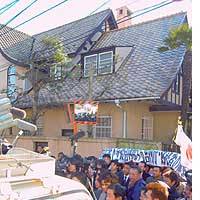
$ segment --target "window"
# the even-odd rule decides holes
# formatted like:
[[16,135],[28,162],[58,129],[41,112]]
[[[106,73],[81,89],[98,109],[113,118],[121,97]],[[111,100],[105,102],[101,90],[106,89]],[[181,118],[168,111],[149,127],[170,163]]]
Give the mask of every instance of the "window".
[[36,153],[38,149],[38,145],[39,146],[43,147],[41,148],[48,147],[48,142],[34,142],[34,149]]
[[152,140],[153,138],[153,117],[147,116],[149,117],[142,117],[142,126],[141,135],[141,139]]
[[93,75],[102,74],[112,73],[113,71],[113,51],[107,51],[109,52],[98,53],[100,54],[95,54],[87,56],[84,57],[84,75],[85,77],[89,76],[89,75],[92,69],[92,73]]
[[119,12],[120,15],[124,14],[123,13],[123,9],[120,9]]
[[31,89],[32,86],[30,81],[27,79],[25,79],[24,82],[24,91],[29,91],[27,90]]
[[17,93],[16,88],[17,90],[16,83],[16,68],[15,66],[11,66],[8,68],[7,75],[7,93],[8,97],[12,100],[11,101],[15,100]]
[[52,78],[53,76],[55,80],[60,80],[62,77],[62,66],[58,65],[57,65],[53,67],[52,66],[50,70],[51,70],[50,75]]
[[99,54],[99,61],[98,72],[99,74],[112,73],[113,63],[113,52],[112,51],[108,52]]
[[88,56],[87,55],[84,59],[84,76],[89,76],[90,72],[92,72],[92,74],[96,75],[97,73],[97,54],[94,55]]
[[61,131],[61,135],[64,136],[68,137],[73,135],[73,129],[62,129]]
[[112,134],[112,117],[110,116],[99,116],[97,121],[96,128],[95,133],[96,131],[96,137],[101,138],[110,138]]

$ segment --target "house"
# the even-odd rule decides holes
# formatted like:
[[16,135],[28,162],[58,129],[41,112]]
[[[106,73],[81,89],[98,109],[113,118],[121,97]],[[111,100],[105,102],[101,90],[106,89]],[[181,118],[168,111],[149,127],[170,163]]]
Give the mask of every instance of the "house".
[[[1,45],[0,70],[14,65],[14,73],[10,73],[11,70],[5,70],[0,75],[1,76],[0,87],[3,88],[12,86],[21,88],[26,91],[31,87],[26,80],[17,80],[6,83],[5,77],[15,76],[16,72],[22,73],[29,68],[28,61],[31,51],[38,51],[42,49],[42,38],[49,36],[54,36],[58,38],[63,42],[65,50],[72,59],[75,67],[71,67],[71,76],[62,83],[61,88],[58,93],[49,91],[48,88],[43,88],[39,94],[39,105],[44,114],[38,121],[38,131],[35,136],[25,135],[19,141],[18,145],[31,149],[33,149],[38,145],[48,145],[55,156],[60,150],[69,154],[71,150],[70,142],[66,134],[73,132],[73,127],[69,120],[67,106],[71,103],[71,109],[73,109],[73,102],[79,100],[84,101],[91,99],[99,103],[98,116],[98,122],[95,126],[91,127],[81,125],[77,128],[90,131],[91,136],[79,139],[78,153],[85,155],[93,155],[98,156],[104,147],[127,147],[151,149],[162,149],[162,143],[172,144],[172,139],[174,135],[182,102],[182,65],[185,53],[185,47],[181,47],[173,50],[162,53],[158,52],[158,48],[163,45],[163,41],[168,35],[171,28],[178,26],[187,21],[186,13],[183,12],[123,28],[119,28],[111,10],[109,9],[79,20],[33,36],[29,36],[16,30],[13,30],[0,37]],[[32,106],[31,93],[20,98],[16,105],[30,112]],[[6,136],[10,139],[14,137],[15,129],[10,136]],[[92,82],[90,74],[92,70]],[[81,67],[75,66],[80,63]]]

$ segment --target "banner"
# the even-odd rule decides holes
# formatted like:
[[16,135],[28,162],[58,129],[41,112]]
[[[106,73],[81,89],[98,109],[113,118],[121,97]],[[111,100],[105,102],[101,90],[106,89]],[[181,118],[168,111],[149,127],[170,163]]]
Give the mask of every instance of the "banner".
[[178,127],[176,137],[174,141],[179,147],[180,145],[181,157],[181,164],[189,169],[192,169],[192,143],[188,136],[184,133],[182,125],[178,125]]
[[78,103],[75,103],[74,107],[75,121],[75,122],[80,123],[91,124],[89,123],[95,124],[97,120],[97,114],[98,108],[98,104],[94,102],[85,102],[81,103],[82,102]]
[[105,148],[100,156],[101,159],[103,155],[104,154],[108,154],[110,155],[112,160],[116,159],[120,162],[122,163],[131,161],[136,162],[145,161],[147,164],[155,166],[164,166],[171,167],[176,171],[183,177],[185,176],[184,174],[188,169],[185,167],[181,165],[181,156],[179,153],[162,151],[156,150],[144,150],[125,148],[107,148],[106,150]]

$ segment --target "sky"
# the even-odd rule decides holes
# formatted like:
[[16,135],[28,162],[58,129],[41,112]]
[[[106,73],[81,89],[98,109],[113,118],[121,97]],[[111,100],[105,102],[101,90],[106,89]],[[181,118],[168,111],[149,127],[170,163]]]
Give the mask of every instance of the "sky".
[[[107,0],[68,0],[68,1],[54,9],[31,21],[23,25],[17,29],[31,35],[38,33],[66,24],[70,22],[87,16]],[[191,0],[180,0],[173,3],[143,15],[132,20],[132,24],[140,23],[144,21],[150,20],[182,11],[187,11],[189,23],[191,24],[192,4]],[[116,9],[122,6],[127,5],[129,9],[133,12],[162,2],[165,0],[111,0],[101,8],[97,12],[110,8],[112,9],[115,16],[116,16]],[[8,25],[11,27],[13,27],[21,23],[39,13],[64,0],[39,0],[35,3],[28,9]],[[20,0],[17,4],[3,14],[0,14],[0,23],[4,24],[34,0]],[[0,9],[7,4],[14,0],[0,0]]]

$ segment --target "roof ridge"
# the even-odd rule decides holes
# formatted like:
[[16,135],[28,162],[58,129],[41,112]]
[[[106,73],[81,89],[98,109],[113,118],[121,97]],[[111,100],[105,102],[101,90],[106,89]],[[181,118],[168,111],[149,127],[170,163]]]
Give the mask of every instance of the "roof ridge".
[[71,24],[82,20],[93,16],[107,11],[113,11],[109,8],[107,9],[106,9],[97,13],[95,13],[91,15],[81,18],[71,22],[58,26],[53,28],[39,33],[32,35],[33,36],[37,36],[41,34],[43,34],[50,31],[54,30],[58,28],[63,27],[67,25],[70,25]]
[[119,29],[110,30],[105,33],[106,34],[112,32],[114,32],[117,31],[115,32],[120,31],[126,29],[127,29],[137,26],[144,24],[152,23],[152,22],[161,20],[167,18],[168,18],[181,14],[186,14],[187,16],[187,12],[185,11],[180,11],[182,12],[175,13],[168,15],[153,19],[137,23],[138,24],[134,24],[130,26]]

